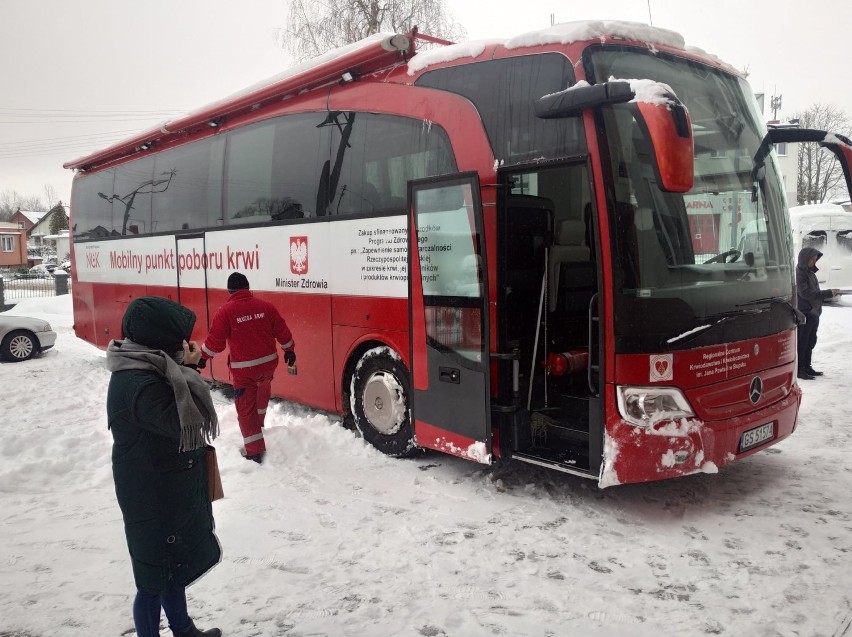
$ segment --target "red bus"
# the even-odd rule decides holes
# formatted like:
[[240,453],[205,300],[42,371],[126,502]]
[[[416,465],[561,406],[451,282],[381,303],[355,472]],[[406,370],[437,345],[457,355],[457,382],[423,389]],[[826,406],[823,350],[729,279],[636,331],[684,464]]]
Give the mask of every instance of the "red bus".
[[[796,297],[788,211],[772,144],[776,141],[820,141],[848,165],[849,141],[818,131],[768,131],[748,84],[732,67],[690,48],[673,32],[628,22],[562,24],[506,41],[452,45],[417,33],[374,36],[128,140],[65,165],[76,170],[71,210],[75,332],[101,348],[120,335],[120,319],[131,298],[161,295],[190,306],[199,316],[195,338],[203,339],[211,316],[227,297],[226,278],[234,269],[246,274],[255,293],[279,305],[299,345],[298,374],[277,374],[274,395],[345,416],[380,451],[398,457],[430,448],[483,463],[510,458],[597,480],[600,487],[710,472],[786,438],[794,431],[801,394],[795,379]],[[760,218],[767,228],[746,252],[736,249],[746,228]],[[229,381],[224,355],[206,373],[218,381]]]

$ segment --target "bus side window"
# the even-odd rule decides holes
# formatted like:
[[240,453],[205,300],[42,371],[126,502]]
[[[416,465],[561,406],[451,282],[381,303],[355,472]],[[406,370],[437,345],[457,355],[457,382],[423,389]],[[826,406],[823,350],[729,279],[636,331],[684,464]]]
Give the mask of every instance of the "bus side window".
[[358,112],[346,114],[344,128],[331,128],[332,154],[328,170],[329,196],[329,214],[340,215],[379,212],[404,212],[408,180],[456,172],[456,166],[450,143],[444,130],[436,125],[424,127],[421,121],[399,116]]
[[326,208],[324,191],[327,187],[327,177],[324,173],[324,164],[328,164],[331,127],[323,125],[329,115],[325,112],[284,116],[276,120],[272,171],[271,198],[271,219],[276,220],[310,218],[325,214]]
[[[151,232],[160,232],[180,229],[193,230],[215,225],[221,214],[222,157],[224,147],[224,137],[215,137],[201,140],[160,153],[155,156],[154,179],[160,182],[152,196],[152,213]],[[178,216],[174,211],[181,211]]]
[[226,156],[226,174],[224,188],[225,213],[228,225],[253,223],[271,220],[271,203],[272,163],[274,136],[274,122],[265,122],[228,133]]

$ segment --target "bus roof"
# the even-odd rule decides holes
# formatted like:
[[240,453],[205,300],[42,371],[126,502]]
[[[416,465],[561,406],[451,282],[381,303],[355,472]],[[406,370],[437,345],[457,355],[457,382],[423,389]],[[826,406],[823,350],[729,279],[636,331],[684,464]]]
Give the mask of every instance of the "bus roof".
[[[253,111],[273,101],[281,101],[333,83],[350,80],[407,62],[407,75],[412,76],[433,65],[446,63],[466,57],[476,58],[491,50],[502,48],[506,50],[598,40],[602,43],[624,41],[642,42],[654,50],[655,45],[685,51],[695,56],[710,60],[732,72],[739,73],[716,58],[697,48],[685,46],[684,38],[676,32],[639,23],[619,21],[579,21],[555,25],[551,27],[522,34],[506,40],[478,41],[454,44],[414,31],[407,34],[379,33],[353,44],[335,49],[282,72],[174,120],[164,122],[124,141],[65,163],[64,168],[87,170],[145,151],[157,145],[174,142],[187,136],[220,126],[226,118]],[[429,50],[416,52],[417,40],[442,45]]]

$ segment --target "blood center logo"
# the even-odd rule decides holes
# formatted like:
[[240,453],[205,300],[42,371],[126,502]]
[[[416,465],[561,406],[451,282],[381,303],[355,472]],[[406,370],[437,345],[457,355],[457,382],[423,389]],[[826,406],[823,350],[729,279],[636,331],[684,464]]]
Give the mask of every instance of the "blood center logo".
[[671,354],[650,356],[650,371],[649,376],[650,382],[671,381],[673,378],[673,358]]

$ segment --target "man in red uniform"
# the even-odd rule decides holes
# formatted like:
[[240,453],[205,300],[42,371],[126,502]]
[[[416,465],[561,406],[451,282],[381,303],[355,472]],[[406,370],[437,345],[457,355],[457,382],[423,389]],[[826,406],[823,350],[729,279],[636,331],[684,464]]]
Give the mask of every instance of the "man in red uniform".
[[266,451],[262,428],[270,397],[273,375],[278,363],[276,340],[284,351],[284,360],[289,367],[293,367],[296,359],[292,334],[283,318],[272,304],[254,297],[249,288],[249,282],[242,273],[234,272],[229,277],[227,283],[230,298],[215,314],[208,334],[201,348],[204,359],[210,359],[229,346],[229,362],[233,383],[239,425],[244,439],[246,458],[261,464]]

